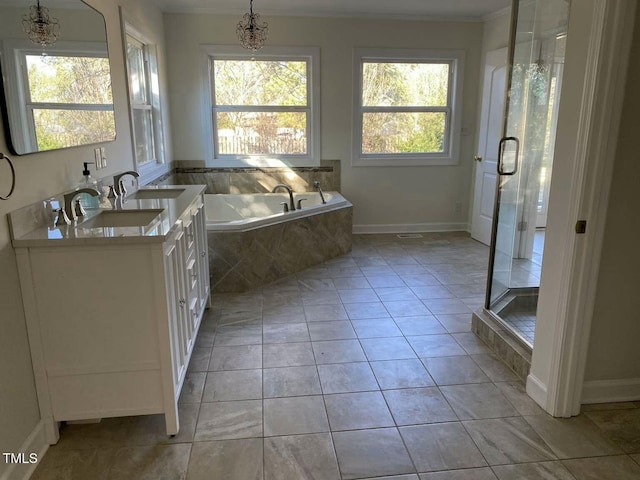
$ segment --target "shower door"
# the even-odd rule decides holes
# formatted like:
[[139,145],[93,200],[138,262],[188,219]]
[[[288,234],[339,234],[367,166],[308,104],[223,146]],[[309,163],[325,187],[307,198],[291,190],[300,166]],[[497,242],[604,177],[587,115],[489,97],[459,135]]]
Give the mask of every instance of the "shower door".
[[[542,259],[543,232],[536,229],[541,207],[541,201],[551,176],[557,112],[564,59],[564,48],[567,32],[569,5],[567,0],[514,0],[513,4],[508,86],[503,136],[499,144],[498,175],[495,214],[493,224],[486,307],[492,313],[503,320],[508,312],[517,312],[517,323],[534,322]],[[534,328],[529,328],[530,335],[519,334],[528,343],[532,344]]]

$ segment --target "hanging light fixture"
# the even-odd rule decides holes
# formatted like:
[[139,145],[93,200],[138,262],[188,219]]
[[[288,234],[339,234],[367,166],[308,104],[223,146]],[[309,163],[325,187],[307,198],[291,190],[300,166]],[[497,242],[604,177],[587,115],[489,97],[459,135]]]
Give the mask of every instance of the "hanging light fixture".
[[41,6],[39,0],[35,5],[30,6],[29,13],[22,16],[23,29],[27,36],[33,43],[41,45],[44,49],[47,46],[55,44],[59,34],[60,26],[57,18],[50,17],[48,8]]
[[266,22],[260,23],[260,14],[253,14],[253,0],[250,0],[250,12],[245,14],[242,19],[238,24],[236,32],[242,46],[255,52],[264,46],[268,32],[268,25]]

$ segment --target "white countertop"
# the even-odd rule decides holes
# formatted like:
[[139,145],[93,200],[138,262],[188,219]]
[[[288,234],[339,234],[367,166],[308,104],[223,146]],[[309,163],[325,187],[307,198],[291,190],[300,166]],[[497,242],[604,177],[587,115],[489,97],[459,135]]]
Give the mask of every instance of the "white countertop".
[[[139,190],[185,189],[178,197],[140,200],[126,198],[120,210],[142,210],[155,209],[162,210],[157,217],[146,226],[126,227],[110,227],[82,228],[83,223],[106,210],[115,210],[103,200],[99,209],[87,209],[87,214],[81,222],[60,226],[53,225],[55,215],[50,213],[50,201],[59,201],[58,197],[42,201],[42,207],[35,205],[9,214],[12,236],[12,243],[15,248],[34,247],[70,246],[81,245],[85,246],[100,245],[162,243],[173,232],[181,217],[204,192],[205,185],[164,185],[155,187],[144,187]],[[29,225],[33,225],[34,229],[29,230]]]

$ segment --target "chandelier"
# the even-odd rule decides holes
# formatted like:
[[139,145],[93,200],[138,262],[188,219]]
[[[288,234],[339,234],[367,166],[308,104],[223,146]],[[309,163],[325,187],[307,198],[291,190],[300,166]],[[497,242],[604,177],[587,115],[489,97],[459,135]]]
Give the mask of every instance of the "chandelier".
[[41,45],[43,48],[49,45],[53,45],[56,41],[58,37],[60,28],[59,23],[57,18],[50,17],[48,8],[40,6],[40,0],[37,0],[37,4],[30,6],[29,13],[22,16],[23,29],[27,36],[33,43]]
[[250,0],[250,12],[245,14],[237,26],[236,32],[242,46],[255,52],[264,46],[268,32],[268,25],[266,22],[260,23],[260,14],[253,14],[253,0]]

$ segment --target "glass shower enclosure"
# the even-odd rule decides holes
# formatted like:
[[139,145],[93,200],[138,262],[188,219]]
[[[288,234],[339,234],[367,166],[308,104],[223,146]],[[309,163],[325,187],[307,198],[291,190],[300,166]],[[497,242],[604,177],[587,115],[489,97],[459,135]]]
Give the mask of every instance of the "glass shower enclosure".
[[509,70],[503,136],[499,145],[497,194],[492,233],[485,309],[527,346],[532,348],[541,271],[549,187],[552,171],[556,127],[564,61],[570,3],[566,0],[514,0],[509,53]]

